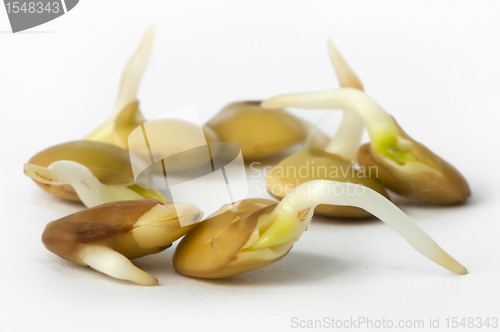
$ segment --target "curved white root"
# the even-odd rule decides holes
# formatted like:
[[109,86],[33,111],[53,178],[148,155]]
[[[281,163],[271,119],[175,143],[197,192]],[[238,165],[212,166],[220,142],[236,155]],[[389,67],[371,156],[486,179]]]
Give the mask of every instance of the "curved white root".
[[262,107],[271,109],[280,108],[293,107],[307,109],[339,109],[353,112],[359,115],[367,129],[373,142],[375,138],[383,136],[395,136],[399,135],[399,131],[395,121],[376,101],[363,92],[352,88],[339,88],[339,89],[316,92],[311,92],[290,94],[286,94],[273,97],[263,102]]
[[363,186],[350,183],[320,180],[316,180],[302,184],[289,194],[281,201],[273,212],[277,216],[271,227],[252,246],[253,250],[289,241],[297,241],[306,228],[312,217],[314,209],[318,204],[326,204],[359,207],[374,215],[396,231],[412,246],[419,252],[436,263],[453,272],[461,274],[466,274],[468,270],[448,254],[421,228],[396,206],[386,198],[375,191]]
[[134,282],[141,285],[150,286],[158,284],[158,280],[149,274],[133,265],[131,261],[126,257],[110,248],[99,245],[86,245],[79,253],[82,261],[87,265],[96,270],[115,278]]
[[92,173],[88,168],[76,162],[63,160],[54,162],[46,168],[28,163],[24,165],[24,173],[38,182],[55,185],[60,185],[67,184],[72,186],[80,199],[87,207],[91,207],[106,203],[123,200],[133,200],[145,198],[123,185],[106,185],[101,183]]

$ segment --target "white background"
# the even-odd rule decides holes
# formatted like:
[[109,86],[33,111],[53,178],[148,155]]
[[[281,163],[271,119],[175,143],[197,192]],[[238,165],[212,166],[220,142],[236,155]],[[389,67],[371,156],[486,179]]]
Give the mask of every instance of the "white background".
[[[430,318],[440,317],[440,327],[445,329],[445,317],[499,317],[499,224],[498,135],[500,95],[500,37],[500,2],[302,1],[82,1],[65,16],[22,33],[11,34],[5,10],[0,7],[0,141],[2,145],[1,227],[0,246],[2,255],[0,323],[4,331],[50,330],[61,331],[75,330],[172,331],[190,330],[287,331],[292,329],[292,316],[303,320],[330,317],[341,319],[364,316],[374,320],[423,320],[427,328]],[[80,138],[106,119],[112,109],[123,66],[136,47],[145,28],[155,22],[157,30],[153,56],[139,93],[143,113],[149,118],[185,105],[196,104],[203,120],[207,120],[229,101],[266,98],[279,93],[324,90],[338,86],[327,56],[326,40],[331,37],[365,84],[365,90],[391,113],[408,133],[459,168],[470,183],[473,195],[465,206],[441,207],[418,204],[393,196],[395,202],[471,272],[459,277],[420,256],[387,226],[376,220],[353,222],[317,218],[288,256],[270,267],[223,280],[207,281],[177,275],[171,264],[173,249],[134,261],[138,266],[159,278],[160,285],[148,288],[118,281],[87,268],[78,267],[48,252],[39,239],[46,223],[82,209],[81,205],[64,202],[43,192],[22,174],[23,165],[34,153],[55,144]],[[296,112],[300,116],[318,120],[323,112]],[[330,120],[329,134],[333,134],[338,115]]]

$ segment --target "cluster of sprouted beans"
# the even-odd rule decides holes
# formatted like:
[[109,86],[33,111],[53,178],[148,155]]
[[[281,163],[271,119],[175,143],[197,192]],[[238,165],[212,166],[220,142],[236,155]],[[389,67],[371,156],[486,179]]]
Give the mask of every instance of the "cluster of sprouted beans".
[[[168,202],[160,191],[141,188],[136,184],[132,173],[129,134],[145,122],[136,96],[152,50],[154,30],[151,26],[146,32],[140,45],[125,67],[115,108],[109,119],[83,139],[60,144],[39,152],[24,165],[24,172],[46,191],[63,199],[81,202],[88,208],[49,223],[43,232],[42,241],[48,250],[65,259],[83,266],[89,266],[110,276],[144,285],[156,285],[157,279],[133,265],[129,260],[163,251],[181,237],[172,260],[175,270],[187,276],[202,278],[224,278],[264,267],[278,261],[286,255],[307,228],[314,212],[326,216],[356,219],[373,215],[389,225],[420,253],[452,272],[465,275],[468,270],[448,254],[415,223],[389,200],[387,189],[405,197],[436,204],[461,204],[471,195],[466,180],[453,166],[407,135],[392,116],[364,92],[360,81],[332,43],[328,44],[330,56],[341,87],[333,90],[279,95],[263,101],[237,102],[229,104],[202,127],[208,142],[231,142],[238,145],[246,162],[256,161],[298,144],[305,146],[283,160],[268,173],[266,179],[269,193],[281,201],[256,198],[246,199],[223,206],[218,212],[203,220],[203,211],[193,204]],[[286,107],[305,109],[338,109],[344,111],[340,126],[332,140],[309,123],[285,111]],[[183,151],[182,142],[174,139],[181,131],[186,136],[194,128],[180,120],[165,120],[157,125],[171,137],[161,148],[170,152]],[[306,178],[282,171],[289,168],[321,167],[353,170],[332,175],[327,172],[310,172]],[[364,127],[368,130],[371,142],[359,147]],[[377,175],[357,176],[360,171],[377,167]],[[189,221],[187,226],[181,226],[180,219]],[[188,167],[179,159],[179,168]]]

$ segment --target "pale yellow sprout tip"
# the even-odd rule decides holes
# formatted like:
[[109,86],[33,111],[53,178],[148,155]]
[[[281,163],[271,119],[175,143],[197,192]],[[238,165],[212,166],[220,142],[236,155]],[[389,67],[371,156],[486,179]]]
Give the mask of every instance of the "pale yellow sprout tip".
[[262,108],[273,109],[279,108],[281,107],[277,106],[279,104],[274,101],[275,97],[272,97],[264,101],[260,104]]
[[156,29],[156,28],[155,24],[150,24],[152,25],[149,25],[145,32],[143,36],[143,39],[141,43],[141,47],[143,45],[148,45],[146,46],[151,47],[154,40]]
[[446,253],[445,257],[439,262],[435,262],[441,265],[445,268],[455,273],[459,274],[464,275],[468,273],[468,270],[461,264],[452,257]]
[[331,61],[338,78],[341,87],[349,87],[354,88],[360,90],[364,89],[360,79],[359,78],[345,60],[332,41],[328,39],[327,45],[330,58]]
[[334,57],[340,55],[338,51],[338,50],[335,45],[331,39],[328,39],[327,42],[327,47],[329,54],[331,61],[332,59],[332,65],[334,62]]

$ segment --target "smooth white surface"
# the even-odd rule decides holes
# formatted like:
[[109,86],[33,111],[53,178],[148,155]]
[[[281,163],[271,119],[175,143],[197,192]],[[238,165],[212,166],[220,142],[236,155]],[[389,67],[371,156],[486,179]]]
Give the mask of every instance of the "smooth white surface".
[[[293,1],[82,1],[63,17],[23,33],[11,35],[5,11],[0,8],[0,141],[2,145],[2,185],[0,195],[2,218],[2,251],[0,321],[4,331],[50,330],[61,331],[75,330],[170,331],[194,330],[291,331],[291,318],[309,319],[364,317],[391,320],[422,320],[429,328],[429,318],[439,318],[443,330],[446,317],[499,317],[499,231],[498,128],[500,117],[500,75],[499,2]],[[186,278],[176,273],[171,264],[172,248],[162,253],[133,261],[137,266],[158,278],[161,285],[149,288],[118,281],[95,271],[66,262],[45,249],[39,239],[46,223],[82,209],[81,205],[61,201],[40,190],[22,173],[23,165],[34,153],[57,143],[79,139],[105,120],[113,109],[122,69],[150,22],[157,24],[156,40],[151,61],[138,94],[147,119],[185,105],[196,104],[204,122],[230,101],[265,98],[281,93],[324,90],[338,86],[328,59],[326,40],[331,37],[361,79],[368,94],[392,114],[409,134],[460,169],[471,184],[473,195],[466,205],[455,207],[427,206],[394,197],[394,201],[446,250],[470,270],[467,276],[454,275],[419,255],[390,228],[375,220],[353,222],[315,217],[311,226],[287,257],[272,266],[224,280],[209,281]],[[333,134],[341,114],[327,117],[329,134]],[[325,113],[321,111],[294,112],[315,121]]]

